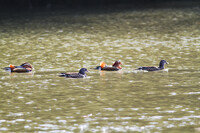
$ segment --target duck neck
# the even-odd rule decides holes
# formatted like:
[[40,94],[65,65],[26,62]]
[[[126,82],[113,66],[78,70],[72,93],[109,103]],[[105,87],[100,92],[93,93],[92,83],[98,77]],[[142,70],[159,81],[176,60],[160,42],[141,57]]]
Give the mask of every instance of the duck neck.
[[160,62],[159,67],[160,69],[164,69],[164,63],[162,62]]
[[118,64],[113,64],[113,67],[115,67],[119,69],[121,69],[121,66]]
[[79,74],[86,75],[85,72],[86,71],[79,71]]

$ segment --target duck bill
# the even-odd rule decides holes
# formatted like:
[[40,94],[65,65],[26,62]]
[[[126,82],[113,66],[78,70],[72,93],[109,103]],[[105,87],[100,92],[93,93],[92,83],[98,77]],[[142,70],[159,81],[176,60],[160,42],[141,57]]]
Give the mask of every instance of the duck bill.
[[116,68],[123,69],[121,68],[123,67],[119,66]]
[[123,68],[119,65],[123,65],[120,61],[118,68],[121,69]]
[[169,64],[167,61],[166,64]]

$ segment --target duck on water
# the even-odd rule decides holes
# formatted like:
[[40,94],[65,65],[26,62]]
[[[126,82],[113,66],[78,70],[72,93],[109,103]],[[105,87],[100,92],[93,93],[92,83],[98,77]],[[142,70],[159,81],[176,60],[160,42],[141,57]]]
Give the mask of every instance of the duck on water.
[[61,77],[72,78],[85,78],[87,76],[86,73],[87,72],[89,71],[85,68],[81,68],[78,73],[61,73],[57,76]]
[[26,62],[24,63],[19,66],[11,65],[10,63],[9,67],[6,67],[3,69],[10,72],[23,73],[31,72],[33,68],[31,64]]
[[97,66],[96,68],[93,69],[96,69],[106,71],[117,71],[123,68],[119,65],[122,65],[121,61],[118,60],[117,62],[116,60],[112,66],[107,66],[105,62],[101,62],[100,65],[101,66]]
[[166,64],[170,64],[165,60],[161,60],[159,64],[159,67],[140,67],[137,69],[135,70],[140,70],[153,71],[157,71],[165,69],[164,68],[165,63]]

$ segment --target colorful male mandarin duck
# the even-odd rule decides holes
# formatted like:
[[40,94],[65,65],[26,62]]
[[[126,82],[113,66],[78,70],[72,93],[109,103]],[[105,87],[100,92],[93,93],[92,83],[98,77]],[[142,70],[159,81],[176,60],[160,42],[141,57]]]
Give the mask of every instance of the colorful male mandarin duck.
[[5,67],[4,70],[11,72],[12,72],[22,73],[31,72],[33,68],[31,64],[26,62],[27,63],[24,63],[19,66],[15,66],[10,64],[9,67]]
[[140,67],[136,70],[141,70],[152,71],[156,71],[164,69],[164,65],[166,64],[170,64],[165,60],[161,60],[159,66],[160,67]]
[[117,71],[123,68],[119,65],[121,65],[123,64],[119,61],[115,61],[113,65],[112,66],[108,66],[104,63],[106,62],[101,62],[99,67],[98,65],[96,68],[93,69],[95,69],[107,71]]
[[85,68],[81,68],[79,71],[79,73],[60,73],[59,75],[60,77],[73,78],[85,78],[87,76],[86,73],[87,72],[89,71]]

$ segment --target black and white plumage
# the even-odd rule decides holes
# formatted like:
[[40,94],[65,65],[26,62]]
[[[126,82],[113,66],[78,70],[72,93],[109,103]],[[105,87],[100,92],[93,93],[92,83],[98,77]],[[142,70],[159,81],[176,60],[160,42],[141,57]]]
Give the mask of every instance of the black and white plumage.
[[165,69],[164,68],[165,63],[166,64],[170,64],[165,60],[161,60],[159,64],[159,67],[140,67],[136,70],[140,70],[153,71],[157,71]]
[[87,72],[89,71],[85,68],[81,68],[79,71],[79,73],[60,73],[59,75],[60,77],[73,78],[85,78],[87,76],[86,73]]

